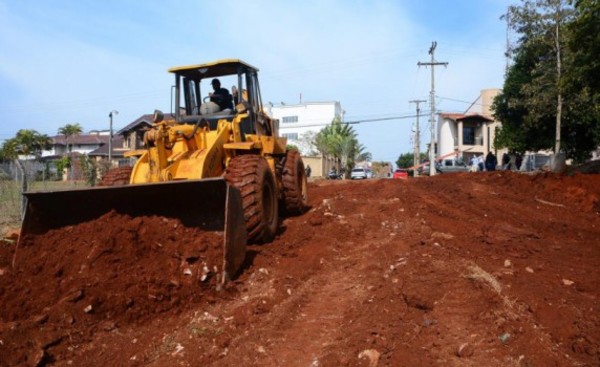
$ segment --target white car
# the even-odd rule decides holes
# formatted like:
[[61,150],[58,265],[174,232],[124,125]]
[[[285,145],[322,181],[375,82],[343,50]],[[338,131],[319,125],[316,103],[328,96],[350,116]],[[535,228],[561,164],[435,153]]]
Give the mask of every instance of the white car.
[[367,170],[368,169],[360,168],[354,168],[351,172],[351,179],[366,179],[370,176]]

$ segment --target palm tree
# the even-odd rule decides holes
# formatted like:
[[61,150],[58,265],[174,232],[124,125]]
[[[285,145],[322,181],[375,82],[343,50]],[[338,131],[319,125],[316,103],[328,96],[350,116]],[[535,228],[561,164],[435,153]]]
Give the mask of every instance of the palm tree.
[[[69,138],[81,134],[82,128],[79,123],[68,124],[58,129],[58,133],[65,137],[66,150],[65,155],[66,156],[68,151],[70,153],[72,150],[72,143],[69,147]],[[70,172],[71,180],[73,179],[73,170],[71,166]]]
[[71,152],[72,148],[72,143],[70,147],[69,146],[69,139],[70,137],[79,135],[82,131],[82,128],[79,123],[76,123],[72,124],[67,124],[64,126],[59,128],[58,130],[58,134],[62,135],[65,137],[65,141],[66,147],[68,152]]
[[321,130],[315,137],[314,144],[322,155],[333,158],[338,166],[346,171],[350,171],[352,168],[356,159],[362,154],[369,154],[364,152],[364,147],[358,141],[356,133],[350,125],[342,123],[340,119],[337,117],[332,120],[332,123]]

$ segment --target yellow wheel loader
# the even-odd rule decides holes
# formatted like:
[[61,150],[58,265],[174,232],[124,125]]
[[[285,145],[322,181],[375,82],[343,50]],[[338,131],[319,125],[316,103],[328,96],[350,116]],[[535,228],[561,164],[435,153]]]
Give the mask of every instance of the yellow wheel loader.
[[[280,209],[287,214],[301,213],[307,205],[307,184],[303,162],[298,151],[286,150],[286,138],[278,137],[278,121],[269,117],[263,110],[256,68],[240,60],[227,59],[203,64],[172,68],[168,70],[175,75],[173,119],[165,119],[161,111],[155,111],[153,125],[144,133],[144,149],[130,152],[126,155],[137,158],[134,167],[124,167],[109,171],[103,179],[103,187],[65,191],[25,193],[27,204],[22,227],[22,237],[29,234],[42,234],[48,230],[95,219],[112,210],[131,215],[158,215],[178,218],[186,225],[224,232],[222,280],[225,281],[236,274],[244,261],[247,242],[270,242],[278,230]],[[215,81],[232,80],[231,94],[215,86]]]

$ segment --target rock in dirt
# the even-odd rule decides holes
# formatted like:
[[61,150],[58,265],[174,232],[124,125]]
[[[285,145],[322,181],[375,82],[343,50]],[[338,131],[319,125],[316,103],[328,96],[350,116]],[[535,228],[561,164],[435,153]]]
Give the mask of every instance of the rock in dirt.
[[47,359],[47,355],[44,349],[38,349],[33,352],[30,359],[32,363],[30,364],[33,366],[38,367],[45,366],[46,364]]
[[63,301],[66,302],[73,302],[73,303],[78,301],[84,297],[84,292],[81,290],[75,290],[73,291],[72,291],[63,298]]
[[369,360],[369,367],[377,367],[379,362],[380,357],[380,353],[377,350],[373,349],[367,349],[369,350],[364,350],[359,353],[358,358],[361,359],[365,359],[365,358]]
[[457,348],[456,355],[461,358],[468,357],[472,356],[474,352],[474,348],[471,344],[467,343],[463,343]]
[[40,314],[42,315],[35,316],[32,321],[36,324],[40,325],[45,323],[49,318],[48,314]]

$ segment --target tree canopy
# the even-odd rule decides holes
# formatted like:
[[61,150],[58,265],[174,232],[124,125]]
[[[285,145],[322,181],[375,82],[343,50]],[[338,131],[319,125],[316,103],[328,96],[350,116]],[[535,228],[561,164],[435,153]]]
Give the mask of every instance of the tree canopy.
[[69,142],[69,138],[73,136],[79,135],[83,131],[82,128],[79,123],[75,123],[73,124],[67,124],[64,126],[59,128],[58,130],[58,134],[65,136],[65,143],[67,146],[67,151],[71,152],[72,146],[72,144],[70,147]]
[[502,126],[497,132],[495,146],[521,152],[532,150],[552,149],[565,152],[568,157],[580,161],[587,159],[592,151],[600,144],[599,112],[598,108],[599,48],[598,28],[600,23],[599,2],[588,0],[577,1],[574,6],[564,0],[523,0],[519,6],[510,6],[508,15],[510,27],[518,33],[519,37],[511,52],[513,62],[507,73],[505,83],[492,108],[496,119],[502,122]]
[[[399,156],[395,163],[396,163],[397,167],[402,168],[408,168],[413,166],[414,164],[414,153],[404,153]],[[421,154],[420,152],[419,162],[421,162],[427,159],[428,159],[427,154],[422,152]]]
[[16,134],[14,137],[5,141],[0,149],[0,158],[7,160],[17,159],[19,155],[38,158],[41,157],[42,150],[50,149],[52,142],[51,138],[44,134],[41,134],[35,130],[21,129]]
[[320,131],[315,137],[314,144],[321,154],[325,156],[334,158],[340,166],[339,168],[350,171],[356,161],[370,159],[370,153],[366,152],[364,147],[358,141],[356,131],[349,125],[344,123],[336,116],[331,123]]

